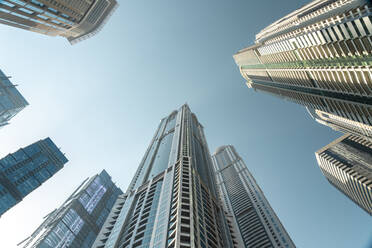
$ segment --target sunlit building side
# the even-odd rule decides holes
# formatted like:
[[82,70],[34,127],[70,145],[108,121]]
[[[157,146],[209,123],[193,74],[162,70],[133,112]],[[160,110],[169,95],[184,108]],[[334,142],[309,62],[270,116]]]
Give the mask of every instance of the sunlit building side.
[[27,248],[55,248],[59,247],[80,248],[90,248],[107,218],[113,206],[119,195],[123,193],[113,182],[107,172],[104,169],[101,173],[85,180],[68,198],[61,206],[50,213],[45,217],[43,223],[27,238],[17,246]]
[[182,107],[161,120],[158,128],[142,160],[126,193],[119,198],[93,246],[95,248],[131,248],[190,247],[219,248],[238,247],[230,234],[225,217],[218,198],[212,162],[204,134],[203,127],[187,105],[183,105]]
[[246,79],[248,87],[260,91],[266,92],[311,108],[369,126],[372,126],[372,39],[372,5],[370,1],[362,0],[316,0],[282,18],[265,28],[256,35],[256,44],[238,52],[234,57],[242,76]]
[[217,183],[221,200],[223,204],[226,215],[231,217],[231,225],[236,227],[232,229],[237,231],[233,234],[237,236],[240,243],[239,247],[253,248],[276,247],[283,247],[294,248],[295,246],[287,232],[267,200],[264,194],[244,162],[238,154],[233,146],[229,145],[217,148],[212,157],[214,167],[217,178]]
[[316,110],[308,108],[308,111],[313,118],[319,123],[327,126],[332,128],[333,130],[338,131],[345,133],[349,133],[363,138],[372,142],[372,126],[368,125],[355,121],[329,113],[320,110]]
[[118,6],[117,0],[27,0],[0,0],[0,23],[14,27],[23,29],[51,36],[61,36],[67,38],[69,42],[73,44],[90,37],[100,31]]

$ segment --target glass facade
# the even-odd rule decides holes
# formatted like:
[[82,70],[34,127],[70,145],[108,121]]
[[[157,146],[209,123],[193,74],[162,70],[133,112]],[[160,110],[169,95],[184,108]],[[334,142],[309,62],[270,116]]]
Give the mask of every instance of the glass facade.
[[28,105],[27,101],[23,97],[16,88],[16,86],[12,84],[7,76],[0,70],[0,128],[8,124],[8,123],[14,116]]
[[93,246],[97,248],[149,247],[153,248],[174,247],[235,247],[231,241],[231,237],[217,196],[212,164],[206,141],[203,132],[203,128],[187,105],[183,105],[179,110],[173,112],[168,116],[161,120],[158,128],[149,146],[127,191],[117,202],[100,232]]
[[232,216],[230,222],[238,237],[239,247],[255,248],[268,247],[296,247],[292,241],[265,197],[263,193],[243,161],[237,153],[234,147],[229,145],[218,148],[212,158],[219,188],[219,193],[228,216]]
[[37,188],[44,182],[53,176],[58,171],[63,168],[64,164],[68,161],[65,157],[52,141],[50,138],[46,138],[19,150],[14,153],[8,155],[0,160],[0,215],[6,211],[24,198],[24,197]]
[[74,247],[78,248],[85,247],[90,248],[95,240],[100,229],[106,220],[119,195],[123,193],[112,181],[110,177],[104,169],[100,174],[84,181],[79,187],[65,202],[62,206],[47,216],[43,224],[28,238],[22,244],[24,248],[51,248]]
[[54,1],[40,0],[0,0],[0,23],[19,28],[52,36],[62,36],[66,38],[72,43],[80,41],[93,35],[100,30],[116,8],[118,3],[114,0],[99,0],[95,1],[77,0],[72,1],[68,0],[58,0]]

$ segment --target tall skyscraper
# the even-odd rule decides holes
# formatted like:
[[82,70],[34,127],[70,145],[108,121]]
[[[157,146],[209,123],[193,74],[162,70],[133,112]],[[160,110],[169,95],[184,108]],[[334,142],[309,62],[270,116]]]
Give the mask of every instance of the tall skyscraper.
[[54,175],[58,171],[63,168],[64,164],[69,160],[65,157],[49,137],[45,139],[34,143],[13,153],[8,155],[0,160],[0,215],[1,215],[22,200],[26,196]]
[[16,88],[16,86],[12,84],[7,76],[0,70],[0,128],[8,124],[10,119],[12,118],[19,112],[28,105],[27,101],[23,97]]
[[24,248],[60,248],[64,247],[75,248],[90,248],[111,210],[119,195],[123,193],[112,181],[108,173],[104,169],[101,173],[85,180],[59,208],[54,210],[44,218],[44,222],[39,226],[33,234],[18,245]]
[[308,108],[308,111],[313,118],[319,123],[330,127],[334,130],[359,136],[372,142],[372,126],[368,125],[358,122],[347,119],[333,114],[324,112],[324,111],[313,109]]
[[242,75],[247,81],[247,86],[256,90],[263,91],[327,113],[367,125],[372,126],[372,72],[371,68],[372,48],[372,5],[370,1],[364,0],[316,0],[293,12],[270,25],[256,35],[256,44],[238,52],[234,57]]
[[19,28],[52,36],[61,36],[67,38],[69,42],[73,44],[77,42],[90,37],[100,31],[119,4],[114,0],[56,0],[52,1],[46,0],[0,0],[0,23]]
[[220,206],[216,191],[216,186],[212,163],[202,126],[186,104],[178,110],[173,112],[161,121],[153,139],[144,156],[126,193],[119,198],[110,215],[92,247],[99,248],[109,248],[140,247],[144,248],[177,247],[234,247],[224,214]]
[[219,147],[213,155],[212,159],[217,180],[220,197],[227,215],[231,217],[231,225],[235,225],[238,231],[236,235],[241,237],[241,244],[239,247],[253,248],[276,247],[295,247],[294,244],[267,200],[254,178],[241,158],[232,145]]
[[320,169],[329,182],[372,216],[372,142],[363,139],[357,136],[346,134],[323,148],[316,152],[316,156]]

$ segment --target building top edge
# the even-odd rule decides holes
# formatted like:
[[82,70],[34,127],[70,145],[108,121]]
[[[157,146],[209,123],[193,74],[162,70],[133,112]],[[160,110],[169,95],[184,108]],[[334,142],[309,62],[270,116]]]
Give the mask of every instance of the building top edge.
[[330,148],[338,143],[339,143],[345,139],[346,139],[350,136],[352,135],[350,134],[345,134],[343,135],[322,148],[315,152],[316,155],[318,155],[323,152]]

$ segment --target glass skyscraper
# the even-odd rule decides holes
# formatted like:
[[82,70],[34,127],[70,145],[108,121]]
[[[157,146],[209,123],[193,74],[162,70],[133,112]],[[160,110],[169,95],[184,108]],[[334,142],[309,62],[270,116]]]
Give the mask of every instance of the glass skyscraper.
[[68,160],[57,147],[50,138],[46,138],[30,145],[4,157],[0,161],[0,215],[1,215],[22,200],[26,196],[34,190],[60,170]]
[[213,155],[212,159],[216,175],[219,192],[226,214],[230,219],[230,225],[235,226],[236,234],[240,243],[239,247],[254,248],[277,247],[282,247],[295,248],[294,244],[275,213],[252,175],[243,161],[238,154],[232,145],[219,147]]
[[72,44],[87,38],[97,33],[101,29],[111,16],[118,5],[117,0],[27,0],[0,0],[0,23],[19,28],[52,36],[61,36],[67,38]]
[[111,210],[119,195],[123,193],[113,182],[107,172],[104,169],[101,173],[85,180],[83,182],[59,208],[53,211],[45,217],[43,222],[30,237],[27,238],[18,245],[24,248],[90,248]]
[[139,248],[182,247],[210,247],[217,248],[236,247],[231,235],[219,201],[212,163],[202,126],[186,104],[179,109],[173,112],[161,121],[157,130],[142,160],[126,193],[119,197],[110,215],[92,247],[99,248],[116,248],[135,247]]
[[264,29],[256,35],[256,44],[238,52],[234,57],[242,75],[247,81],[247,86],[256,90],[263,91],[295,102],[317,110],[367,125],[372,127],[372,39],[372,6],[371,1],[363,0],[315,0],[275,22]]
[[329,182],[372,216],[372,142],[365,140],[362,138],[350,134],[346,134],[323,148],[316,152],[316,156],[320,169]]
[[14,117],[14,116],[28,105],[28,103],[15,87],[17,86],[12,84],[7,76],[0,70],[0,128],[8,124],[10,119]]

